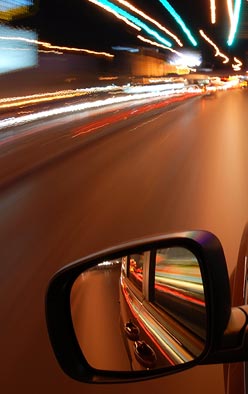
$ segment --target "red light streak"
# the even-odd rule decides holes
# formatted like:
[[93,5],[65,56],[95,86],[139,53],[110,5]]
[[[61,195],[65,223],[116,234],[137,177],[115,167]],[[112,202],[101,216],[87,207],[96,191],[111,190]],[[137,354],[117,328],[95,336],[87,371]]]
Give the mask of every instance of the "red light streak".
[[198,305],[206,307],[205,306],[205,302],[191,296],[186,295],[177,290],[172,289],[166,286],[157,285],[156,283],[155,288],[162,292],[167,293],[182,299]]
[[183,101],[186,98],[195,96],[196,94],[192,93],[190,94],[184,94],[178,97],[175,97],[168,99],[162,101],[157,103],[149,104],[144,105],[134,110],[132,109],[124,111],[120,113],[114,115],[108,116],[100,120],[86,125],[78,128],[72,132],[72,139],[79,136],[96,130],[105,127],[106,125],[113,124],[120,121],[127,119],[133,116],[140,115],[146,112],[164,107],[171,103]]
[[146,334],[151,340],[159,350],[162,354],[169,362],[171,365],[175,365],[175,362],[169,356],[165,351],[159,344],[146,326],[139,317],[137,313],[134,309],[131,301],[129,297],[128,298],[128,293],[125,286],[122,283],[122,289],[124,297],[131,311],[134,316],[138,321],[139,324],[145,332]]

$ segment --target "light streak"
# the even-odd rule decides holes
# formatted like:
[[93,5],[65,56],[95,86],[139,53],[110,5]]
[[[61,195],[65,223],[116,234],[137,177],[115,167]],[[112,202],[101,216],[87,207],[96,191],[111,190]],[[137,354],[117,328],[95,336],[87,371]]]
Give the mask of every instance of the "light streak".
[[224,64],[228,63],[230,59],[227,56],[220,52],[220,50],[216,44],[205,34],[203,30],[199,30],[200,35],[212,46],[213,46],[216,52],[215,55],[216,57],[219,56],[223,58],[224,58],[223,63]]
[[232,69],[233,67],[234,71],[239,71],[241,70],[241,66],[244,64],[236,57],[234,57],[234,61],[237,63],[232,64]]
[[100,52],[86,49],[76,48],[72,47],[60,46],[53,45],[49,43],[42,43],[43,46],[49,49],[52,49],[66,51],[81,52],[93,55],[102,56],[113,58],[115,56],[112,54],[104,52]]
[[167,82],[169,83],[158,84],[152,85],[154,84],[149,85],[131,86],[125,88],[124,91],[127,93],[138,93],[151,92],[155,92],[159,91],[161,92],[167,90],[169,95],[170,94],[174,94],[177,89],[181,90],[185,88],[185,86],[184,82]]
[[25,52],[32,50],[31,48],[26,48],[22,47],[24,48],[12,47],[3,47],[2,45],[1,50],[8,51],[24,51],[22,52],[27,51]]
[[124,50],[129,52],[132,53],[139,53],[140,50],[137,48],[130,47],[126,46],[122,46],[118,45],[117,46],[113,46],[112,49],[119,51],[124,51]]
[[156,284],[154,288],[158,291],[167,293],[173,296],[187,301],[191,303],[199,305],[203,307],[205,307],[205,301],[195,297],[197,297],[197,294],[194,295],[186,294],[184,292],[169,286],[159,285],[161,284]]
[[227,0],[227,7],[230,21],[230,25],[232,23],[233,11],[233,0]]
[[233,44],[239,21],[241,8],[241,0],[235,0],[234,7],[233,6],[232,0],[227,0],[227,5],[230,21],[230,30],[227,43],[229,47],[230,46]]
[[156,323],[156,320],[150,318],[150,314],[147,312],[141,312],[141,306],[139,302],[135,299],[131,298],[128,289],[128,287],[125,283],[125,279],[121,278],[121,284],[123,295],[128,306],[132,314],[137,320],[139,324],[143,329],[155,345],[169,362],[172,366],[186,361],[179,352],[183,351],[181,344],[178,341],[166,327],[161,328],[161,325]]
[[18,37],[0,36],[0,40],[13,41],[18,41],[39,45],[46,48],[54,50],[72,51],[75,52],[81,52],[93,55],[109,57],[113,58],[115,56],[109,53],[96,51],[86,49],[70,47],[62,46],[57,46],[50,43],[36,40],[32,39],[22,38],[24,37]]
[[0,109],[8,109],[15,108],[20,106],[27,105],[37,104],[43,102],[47,102],[60,99],[69,98],[85,95],[87,93],[74,92],[66,91],[62,91],[60,92],[51,93],[43,94],[36,94],[28,96],[24,96],[19,98],[3,99],[0,100]]
[[[76,113],[81,112],[85,110],[92,109],[98,109],[102,107],[106,107],[111,105],[128,103],[137,100],[149,100],[149,107],[144,110],[146,111],[153,109],[150,104],[151,98],[156,100],[160,98],[169,97],[167,90],[160,92],[152,92],[146,93],[125,95],[118,97],[112,97],[105,99],[93,101],[88,101],[83,103],[60,107],[53,109],[42,111],[35,113],[30,114],[17,117],[6,118],[0,121],[0,130],[3,130],[9,127],[13,127],[29,123],[40,120],[43,120],[53,116],[64,115]],[[188,97],[192,97],[192,94],[186,94],[182,89],[182,93],[180,97],[176,93],[176,97],[173,98],[173,101],[178,101],[183,100]],[[160,102],[157,106],[158,108],[167,105],[167,102]],[[139,110],[134,112],[139,113]],[[144,109],[141,111],[143,114]]]
[[114,86],[110,86],[102,87],[84,88],[86,89],[65,90],[52,92],[48,92],[40,94],[36,94],[24,96],[5,98],[0,99],[0,109],[9,109],[25,105],[36,104],[43,102],[46,102],[60,99],[69,98],[87,95],[94,93],[106,92],[118,90],[124,87]]
[[117,80],[118,78],[118,76],[108,76],[110,77],[105,76],[107,77],[101,76],[97,78],[100,80],[106,81],[111,80]]
[[138,34],[137,38],[145,42],[158,47],[168,50],[173,53],[174,53],[179,56],[182,60],[182,62],[185,63],[188,68],[187,62],[188,56],[187,56],[183,54],[178,51],[171,48],[169,48],[161,44],[159,44],[155,42],[145,38],[143,36],[139,35]]
[[169,47],[162,44],[160,44],[156,42],[149,39],[147,39],[144,37],[140,35],[138,35],[137,38],[145,42],[158,47],[168,50],[179,55],[181,55],[180,52],[177,51]]
[[241,66],[244,64],[236,57],[234,57],[234,60],[237,64],[237,66]]
[[39,49],[38,52],[42,53],[49,54],[53,53],[58,55],[62,55],[65,53],[57,50],[45,50]]
[[100,3],[96,0],[87,0],[90,2],[102,8],[108,12],[111,13],[117,18],[133,28],[140,31],[142,29],[136,25],[126,18],[127,17],[122,16],[117,12],[113,10],[110,6],[104,5]]
[[188,38],[189,40],[193,45],[193,46],[197,46],[198,45],[196,40],[195,39],[192,35],[190,31],[180,16],[170,4],[167,0],[159,0],[160,2],[167,10],[181,27],[184,32]]
[[211,19],[211,23],[214,24],[216,23],[216,1],[214,0],[210,0],[210,5]]
[[200,298],[204,293],[202,282],[196,283],[197,282],[192,282],[185,280],[175,279],[168,277],[156,277],[156,283],[155,287],[159,286],[162,289],[165,285],[166,289],[171,287],[172,288],[183,291],[183,290],[196,293],[195,295],[196,297],[198,292]]
[[136,17],[119,7],[107,0],[88,0],[88,1],[97,5],[111,13],[117,12],[117,13],[133,23],[141,29],[145,31],[148,35],[153,36],[156,40],[165,45],[170,47],[173,45],[168,40],[163,37],[156,31],[152,29],[146,24]]
[[135,7],[130,3],[125,0],[117,0],[118,2],[119,3],[125,6],[130,9],[137,14],[141,16],[145,19],[157,26],[159,29],[163,31],[170,36],[177,42],[180,47],[184,46],[183,45],[179,38],[174,34],[171,32],[157,21],[149,16],[139,9]]
[[4,36],[0,36],[0,40],[11,41],[17,41],[24,42],[32,44],[40,45],[45,44],[50,44],[48,43],[42,42],[37,40],[25,38],[23,37]]

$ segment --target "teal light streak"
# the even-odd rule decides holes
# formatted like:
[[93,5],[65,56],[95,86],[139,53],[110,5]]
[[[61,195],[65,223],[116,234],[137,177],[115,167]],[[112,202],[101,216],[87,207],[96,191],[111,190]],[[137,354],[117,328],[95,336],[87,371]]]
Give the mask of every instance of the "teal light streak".
[[159,0],[162,4],[172,16],[181,27],[184,32],[187,36],[189,40],[193,45],[193,46],[197,46],[198,44],[194,37],[192,35],[190,31],[187,27],[184,22],[180,16],[170,4],[167,0]]
[[239,21],[241,8],[241,0],[236,0],[235,3],[234,8],[234,12],[232,20],[231,28],[227,42],[228,46],[231,46],[233,44]]
[[100,3],[109,7],[119,14],[135,24],[145,31],[148,35],[152,36],[158,41],[168,47],[172,47],[172,46],[171,42],[162,37],[161,35],[154,30],[150,28],[147,24],[144,23],[136,17],[124,10],[112,3],[107,0],[99,0],[99,4]]

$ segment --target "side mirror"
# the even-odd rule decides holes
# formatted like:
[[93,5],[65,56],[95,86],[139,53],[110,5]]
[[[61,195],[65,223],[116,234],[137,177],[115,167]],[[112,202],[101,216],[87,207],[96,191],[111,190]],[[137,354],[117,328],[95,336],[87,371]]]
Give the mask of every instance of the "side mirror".
[[[174,373],[199,364],[236,361],[244,358],[244,351],[240,351],[246,319],[246,310],[236,308],[231,312],[229,281],[224,254],[220,242],[213,234],[203,231],[195,231],[145,239],[118,246],[87,257],[63,268],[51,279],[46,296],[46,311],[47,325],[51,343],[57,359],[64,372],[76,380],[87,382],[126,382],[152,378]],[[239,348],[238,352],[231,352],[235,349]]]

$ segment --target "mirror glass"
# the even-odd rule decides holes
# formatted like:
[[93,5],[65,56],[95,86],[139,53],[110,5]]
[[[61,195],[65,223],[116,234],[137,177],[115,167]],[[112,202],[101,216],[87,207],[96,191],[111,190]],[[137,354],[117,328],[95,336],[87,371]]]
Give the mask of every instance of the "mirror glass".
[[164,249],[148,250],[141,253],[125,256],[117,260],[105,261],[84,272],[77,278],[72,287],[70,300],[72,320],[78,342],[86,359],[91,366],[97,369],[116,371],[134,371],[163,368],[189,362],[200,356],[205,348],[206,336],[206,312],[203,282],[200,267],[196,257],[190,250],[180,247],[172,247]]

